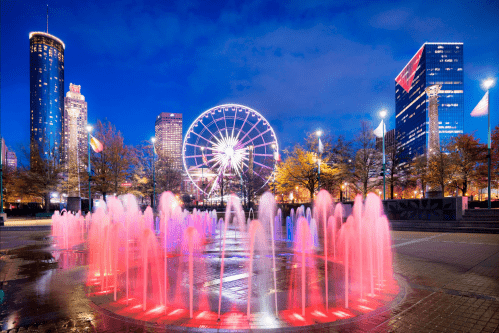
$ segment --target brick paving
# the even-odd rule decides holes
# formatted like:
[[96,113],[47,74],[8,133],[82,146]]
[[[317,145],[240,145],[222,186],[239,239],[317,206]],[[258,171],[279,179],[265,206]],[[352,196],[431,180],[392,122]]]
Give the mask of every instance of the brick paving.
[[[284,331],[321,332],[499,332],[499,235],[489,234],[442,233],[394,231],[392,235],[394,258],[394,271],[402,280],[403,298],[396,301],[389,307],[361,317],[352,322],[320,324],[309,327],[287,327],[279,330]],[[47,231],[32,231],[1,231],[0,236],[0,278],[6,297],[0,311],[0,327],[2,332],[134,332],[171,331],[174,327],[163,329],[125,320],[95,309],[85,296],[84,288],[77,280],[85,273],[82,267],[65,272],[52,266],[56,260],[39,254],[48,244]],[[248,292],[240,278],[225,284],[238,297]],[[236,257],[228,257],[227,277],[238,270],[244,261]],[[286,258],[280,258],[278,266],[285,266]],[[281,277],[278,289],[285,287]],[[216,265],[217,258],[213,256],[211,264]],[[216,272],[209,277],[216,280]]]

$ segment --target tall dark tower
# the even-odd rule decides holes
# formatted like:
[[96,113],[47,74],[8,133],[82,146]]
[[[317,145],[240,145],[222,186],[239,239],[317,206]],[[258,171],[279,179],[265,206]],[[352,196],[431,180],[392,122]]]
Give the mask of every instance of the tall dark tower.
[[33,32],[29,34],[30,46],[30,139],[31,163],[33,163],[34,155],[37,147],[41,157],[45,159],[53,159],[60,162],[62,155],[62,138],[64,103],[64,52],[65,46],[63,42],[55,36],[42,32]]

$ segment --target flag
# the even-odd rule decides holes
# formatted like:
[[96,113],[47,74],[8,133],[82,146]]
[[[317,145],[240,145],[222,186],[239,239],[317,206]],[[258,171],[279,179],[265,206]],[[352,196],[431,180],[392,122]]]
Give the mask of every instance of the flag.
[[204,153],[202,153],[202,158],[204,165],[206,165],[207,167],[208,163],[207,159]]
[[323,145],[320,138],[319,137],[318,147],[318,151],[321,155],[323,153],[324,149]]
[[94,137],[92,135],[91,139],[90,144],[95,153],[100,153],[103,149],[103,144],[98,140]]
[[477,117],[484,116],[488,114],[489,92],[488,91],[487,91],[484,96],[471,113],[472,118],[473,117]]
[[380,124],[373,132],[377,137],[382,138],[384,136],[383,133],[386,134],[386,126],[383,120],[382,119]]

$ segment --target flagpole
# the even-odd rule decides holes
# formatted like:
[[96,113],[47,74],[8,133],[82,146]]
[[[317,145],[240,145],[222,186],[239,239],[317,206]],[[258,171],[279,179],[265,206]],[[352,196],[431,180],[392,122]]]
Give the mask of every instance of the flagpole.
[[385,177],[386,171],[385,173],[386,168],[385,151],[385,127],[383,122],[383,200],[386,200],[386,181]]
[[382,119],[382,125],[381,123],[382,129],[382,136],[383,134],[382,140],[383,160],[383,168],[382,166],[383,174],[383,200],[386,200],[386,176],[385,178],[386,171],[385,173],[386,169],[385,148],[385,128],[384,119],[387,113],[387,111],[386,110],[382,110],[381,112],[380,110],[380,116]]
[[[488,152],[487,156],[488,160],[488,198],[488,209],[491,209],[491,137],[490,114],[490,89],[494,84],[494,78],[489,78],[482,82],[482,86],[486,91],[486,95],[488,122]],[[473,110],[472,115],[473,115],[478,106]],[[474,115],[480,115],[480,112],[478,112]]]
[[156,191],[155,172],[155,157],[156,159],[155,144],[156,138],[152,136],[151,141],[153,145],[153,191],[152,208],[154,212],[155,202]]
[[91,166],[90,161],[91,163],[90,154],[91,154],[90,147],[90,142],[91,138],[90,137],[90,133],[92,130],[92,126],[91,126],[87,124],[86,129],[87,129],[88,137],[87,141],[88,157],[88,190],[89,196],[88,194],[89,206],[89,213],[91,213],[92,209],[91,190]]

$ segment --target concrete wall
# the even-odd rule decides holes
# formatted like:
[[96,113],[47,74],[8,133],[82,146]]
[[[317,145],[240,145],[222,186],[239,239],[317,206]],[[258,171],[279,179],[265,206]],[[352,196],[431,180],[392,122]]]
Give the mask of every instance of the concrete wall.
[[461,221],[467,200],[463,200],[463,197],[446,197],[444,198],[414,199],[392,200],[385,200],[383,203],[385,213],[389,220],[417,220],[440,221]]

